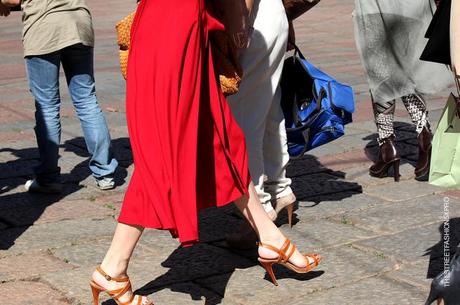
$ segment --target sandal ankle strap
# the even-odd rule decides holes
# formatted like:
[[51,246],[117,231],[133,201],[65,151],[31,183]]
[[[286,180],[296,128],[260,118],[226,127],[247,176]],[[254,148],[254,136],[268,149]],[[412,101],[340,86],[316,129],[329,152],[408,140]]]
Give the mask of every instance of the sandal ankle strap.
[[96,270],[108,281],[124,282],[128,282],[129,281],[129,277],[128,276],[114,277],[113,277],[109,275],[99,266],[95,268],[97,269]]

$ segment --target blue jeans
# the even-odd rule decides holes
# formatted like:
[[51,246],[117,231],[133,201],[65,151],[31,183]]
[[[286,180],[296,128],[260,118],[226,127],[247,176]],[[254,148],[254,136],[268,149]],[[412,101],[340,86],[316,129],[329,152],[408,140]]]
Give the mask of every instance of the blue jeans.
[[27,57],[26,61],[30,90],[35,99],[35,105],[36,109],[35,116],[36,121],[35,132],[40,155],[40,164],[35,170],[37,181],[43,184],[60,181],[60,169],[58,165],[58,152],[61,134],[60,110],[59,73],[61,62],[66,78],[69,92],[81,124],[87,148],[91,156],[89,167],[94,177],[99,178],[113,174],[118,164],[112,155],[110,134],[102,111],[98,104],[96,96],[93,63],[93,48],[77,44],[49,54]]

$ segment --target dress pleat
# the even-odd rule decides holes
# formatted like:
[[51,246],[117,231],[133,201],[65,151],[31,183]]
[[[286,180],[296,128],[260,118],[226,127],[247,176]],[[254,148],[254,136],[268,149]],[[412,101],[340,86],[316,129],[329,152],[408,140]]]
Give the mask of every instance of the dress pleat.
[[167,229],[185,245],[198,242],[198,211],[208,207],[225,205],[246,194],[250,180],[244,135],[235,121],[217,82],[214,70],[208,36],[210,30],[222,30],[222,25],[206,13],[204,0],[141,0],[133,25],[128,69],[126,106],[128,127],[134,160],[134,171],[123,204],[119,218],[119,222],[151,228]]

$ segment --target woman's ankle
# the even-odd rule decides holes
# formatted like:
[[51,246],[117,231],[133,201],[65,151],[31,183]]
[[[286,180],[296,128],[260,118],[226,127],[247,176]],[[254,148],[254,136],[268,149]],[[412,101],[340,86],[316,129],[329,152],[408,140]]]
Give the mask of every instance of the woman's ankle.
[[286,238],[277,228],[278,232],[274,232],[270,233],[262,232],[261,233],[259,238],[261,243],[271,245],[277,247],[281,247],[281,245],[285,242]]
[[117,277],[126,275],[128,266],[129,260],[116,258],[112,258],[106,257],[101,264],[101,269],[109,275],[113,277]]

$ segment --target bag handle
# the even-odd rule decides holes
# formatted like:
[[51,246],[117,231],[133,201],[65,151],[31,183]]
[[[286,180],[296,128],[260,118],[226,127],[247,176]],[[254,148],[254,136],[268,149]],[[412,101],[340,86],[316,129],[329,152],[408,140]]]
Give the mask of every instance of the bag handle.
[[294,46],[294,56],[298,55],[301,59],[305,60],[306,59],[300,50],[298,46],[294,43],[291,44]]

